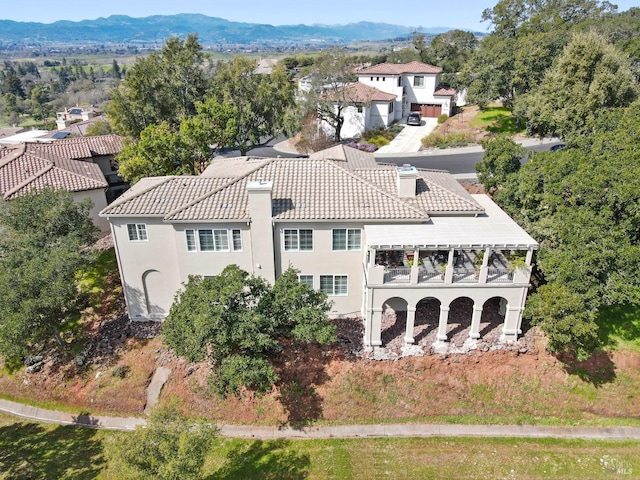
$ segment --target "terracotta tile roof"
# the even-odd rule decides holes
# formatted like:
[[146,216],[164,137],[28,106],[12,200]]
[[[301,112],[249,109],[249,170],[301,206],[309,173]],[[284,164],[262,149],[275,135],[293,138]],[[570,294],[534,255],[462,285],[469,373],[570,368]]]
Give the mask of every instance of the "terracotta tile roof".
[[442,86],[439,86],[434,92],[435,97],[436,96],[452,96],[456,94],[456,90],[453,88],[446,87]]
[[358,103],[365,103],[373,101],[389,102],[397,98],[397,95],[384,92],[360,82],[355,82],[344,86],[339,91],[334,94],[327,94],[327,97],[332,98],[334,96],[338,96],[351,102]]
[[71,192],[75,192],[107,188],[108,185],[98,165],[93,163],[74,160],[68,160],[53,161],[26,153],[21,153],[17,155],[2,155],[0,162],[0,194],[6,201],[27,193],[33,189],[41,189],[48,187],[67,190]]
[[121,152],[124,147],[123,140],[119,135],[111,134],[91,137],[78,137],[62,139],[47,143],[32,143],[27,145],[27,151],[42,157],[52,159],[62,158],[71,159],[84,159],[104,155],[115,155]]
[[360,76],[375,75],[391,75],[414,74],[437,74],[442,72],[442,68],[435,66],[415,61],[405,64],[381,63],[359,71],[356,73]]
[[[214,176],[216,164],[199,177],[164,177],[160,179],[145,179],[101,212],[103,216],[121,215],[128,216],[163,215],[166,221],[200,221],[223,220],[245,221],[249,219],[246,185],[250,181],[265,180],[273,182],[272,201],[272,215],[277,220],[403,220],[426,221],[430,214],[458,212],[482,212],[481,208],[448,172],[420,171],[416,198],[399,198],[396,193],[396,166],[376,165],[373,155],[347,147],[339,146],[315,154],[309,158],[263,159],[241,158],[222,161],[217,167],[219,176]],[[241,172],[237,177],[228,178],[234,171]]]

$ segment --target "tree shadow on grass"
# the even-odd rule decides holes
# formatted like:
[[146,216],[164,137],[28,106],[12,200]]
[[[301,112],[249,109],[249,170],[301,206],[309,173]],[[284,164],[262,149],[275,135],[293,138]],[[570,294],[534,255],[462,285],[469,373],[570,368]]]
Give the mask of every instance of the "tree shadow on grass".
[[0,428],[0,471],[5,479],[62,479],[66,478],[83,479],[92,479],[97,477],[105,463],[101,442],[94,438],[97,433],[94,429],[60,426],[50,429],[34,423],[19,422]]
[[613,382],[616,379],[615,364],[612,360],[612,356],[610,352],[602,351],[598,351],[591,354],[588,359],[581,361],[576,360],[573,354],[566,353],[560,354],[557,357],[563,364],[566,371],[572,375],[576,375],[584,381],[592,384],[598,388],[604,384]]
[[599,328],[598,335],[601,347],[606,348],[614,349],[618,348],[620,343],[628,343],[636,346],[640,349],[640,306],[625,304],[606,307],[600,310],[596,318],[596,322]]
[[302,454],[291,450],[291,441],[285,440],[261,441],[257,440],[249,444],[244,443],[229,452],[223,466],[214,474],[208,477],[209,480],[258,479],[256,478],[266,479],[299,480],[307,478],[309,474],[310,458],[308,454]]

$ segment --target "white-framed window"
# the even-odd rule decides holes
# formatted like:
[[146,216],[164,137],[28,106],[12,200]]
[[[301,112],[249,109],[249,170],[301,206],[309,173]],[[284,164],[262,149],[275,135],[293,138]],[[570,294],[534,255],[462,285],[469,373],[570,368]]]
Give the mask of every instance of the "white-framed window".
[[424,76],[414,76],[413,82],[413,86],[416,87],[424,87]]
[[232,243],[233,251],[242,251],[242,237],[241,230],[239,229],[233,229],[232,232]]
[[394,103],[392,100],[389,104],[389,113],[393,113],[394,109]]
[[127,224],[128,237],[131,242],[137,242],[148,241],[148,237],[147,233],[146,224]]
[[300,283],[304,283],[308,284],[311,288],[314,288],[314,280],[313,275],[307,275],[299,274],[298,276],[298,280]]
[[320,275],[320,290],[324,292],[328,295],[335,296],[344,296],[348,295],[348,275]]
[[402,86],[402,77],[398,77],[397,82],[397,86],[400,87]]
[[361,229],[348,229],[333,229],[332,234],[332,249],[335,251],[356,251],[361,250]]
[[242,251],[242,234],[240,229],[202,229],[196,230],[188,228],[185,232],[187,251],[201,251],[206,252],[213,251],[226,252],[230,251],[230,244],[233,251]]
[[187,251],[191,252],[193,251],[197,251],[197,246],[195,234],[195,230],[191,229],[186,229],[185,232],[186,243]]
[[313,251],[313,229],[283,229],[284,243],[284,251]]

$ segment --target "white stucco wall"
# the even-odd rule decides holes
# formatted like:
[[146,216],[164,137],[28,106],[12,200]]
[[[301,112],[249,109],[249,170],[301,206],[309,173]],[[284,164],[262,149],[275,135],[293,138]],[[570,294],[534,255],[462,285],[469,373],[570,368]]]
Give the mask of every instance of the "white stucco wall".
[[107,206],[106,197],[106,193],[104,189],[93,190],[78,192],[72,192],[72,196],[75,202],[79,202],[85,199],[88,199],[92,201],[93,205],[90,211],[90,216],[94,223],[99,229],[102,232],[108,232],[110,228],[108,220],[99,216],[99,212]]

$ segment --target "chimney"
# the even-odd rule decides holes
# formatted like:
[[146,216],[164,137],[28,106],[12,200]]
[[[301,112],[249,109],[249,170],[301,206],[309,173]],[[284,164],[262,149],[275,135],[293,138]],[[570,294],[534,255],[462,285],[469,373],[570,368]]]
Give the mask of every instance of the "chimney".
[[409,164],[403,164],[402,166],[397,168],[398,197],[416,197],[416,184],[418,173],[416,168]]
[[274,238],[272,222],[272,195],[273,183],[269,181],[258,180],[247,182],[248,203],[248,207],[250,219],[250,228],[252,259],[253,263],[252,268],[253,273],[262,277],[272,284],[275,282]]

